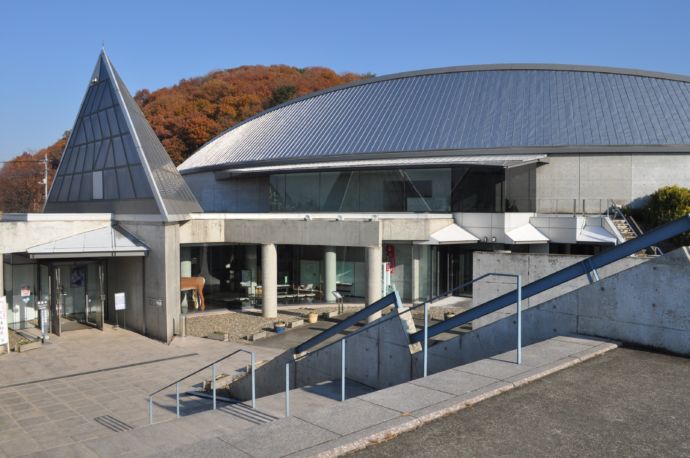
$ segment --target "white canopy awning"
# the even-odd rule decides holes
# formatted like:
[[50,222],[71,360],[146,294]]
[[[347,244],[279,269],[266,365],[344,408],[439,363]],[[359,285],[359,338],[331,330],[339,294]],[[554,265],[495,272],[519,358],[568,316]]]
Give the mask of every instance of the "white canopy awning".
[[145,256],[148,251],[148,247],[129,233],[120,228],[108,226],[102,228],[91,230],[29,248],[27,252],[32,259],[67,258],[106,257],[139,256]]
[[415,244],[424,245],[435,245],[458,244],[476,243],[479,239],[458,225],[453,223],[431,234],[428,241],[419,242],[415,242]]
[[576,238],[577,242],[610,244],[617,244],[617,238],[612,234],[607,231],[604,227],[596,225],[586,225],[578,231]]
[[548,238],[531,224],[528,223],[506,232],[506,235],[513,244],[537,244],[550,242]]

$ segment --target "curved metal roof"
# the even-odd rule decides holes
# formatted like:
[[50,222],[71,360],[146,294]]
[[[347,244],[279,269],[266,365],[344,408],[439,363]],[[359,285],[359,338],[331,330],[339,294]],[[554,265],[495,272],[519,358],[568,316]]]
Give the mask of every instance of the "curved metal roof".
[[446,68],[386,76],[337,87],[300,98],[259,114],[226,131],[203,146],[178,168],[186,173],[247,165],[290,163],[308,161],[399,157],[403,156],[509,153],[612,151],[616,152],[649,151],[690,152],[690,77],[635,70],[579,66],[513,64]]

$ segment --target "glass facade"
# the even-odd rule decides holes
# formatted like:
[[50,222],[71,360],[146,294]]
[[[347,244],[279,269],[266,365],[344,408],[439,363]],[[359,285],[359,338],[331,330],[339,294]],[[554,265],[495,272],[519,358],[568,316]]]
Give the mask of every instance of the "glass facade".
[[146,181],[142,165],[131,133],[103,63],[99,77],[89,86],[79,115],[65,152],[50,195],[50,202],[72,202],[98,200],[148,199],[153,197],[152,190]]
[[467,166],[441,168],[391,169],[352,171],[340,171],[276,174],[269,176],[269,199],[271,211],[278,212],[477,212],[535,212],[536,186],[536,165],[531,164],[514,168]]

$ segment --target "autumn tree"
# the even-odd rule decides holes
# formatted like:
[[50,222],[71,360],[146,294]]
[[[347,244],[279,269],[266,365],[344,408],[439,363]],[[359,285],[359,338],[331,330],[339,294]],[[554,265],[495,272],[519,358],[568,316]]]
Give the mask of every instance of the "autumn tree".
[[[144,88],[135,94],[135,99],[175,164],[179,165],[205,143],[225,130],[263,110],[310,93],[372,76],[368,74],[363,76],[350,73],[338,74],[329,69],[320,67],[298,68],[282,65],[267,66],[246,66],[212,72],[202,77],[181,80],[177,85],[152,91]],[[68,138],[66,134],[54,144],[34,154],[25,153],[8,162],[0,171],[0,211],[11,212],[41,212],[43,205],[43,164],[35,161],[42,160],[46,152],[52,165],[49,170],[50,183]]]

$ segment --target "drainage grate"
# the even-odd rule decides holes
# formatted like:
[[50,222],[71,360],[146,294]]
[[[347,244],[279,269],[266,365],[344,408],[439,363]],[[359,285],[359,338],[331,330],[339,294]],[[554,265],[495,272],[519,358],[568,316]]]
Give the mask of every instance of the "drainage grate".
[[128,431],[133,429],[133,427],[109,415],[105,415],[94,418],[95,421],[101,425],[113,431],[118,432]]

